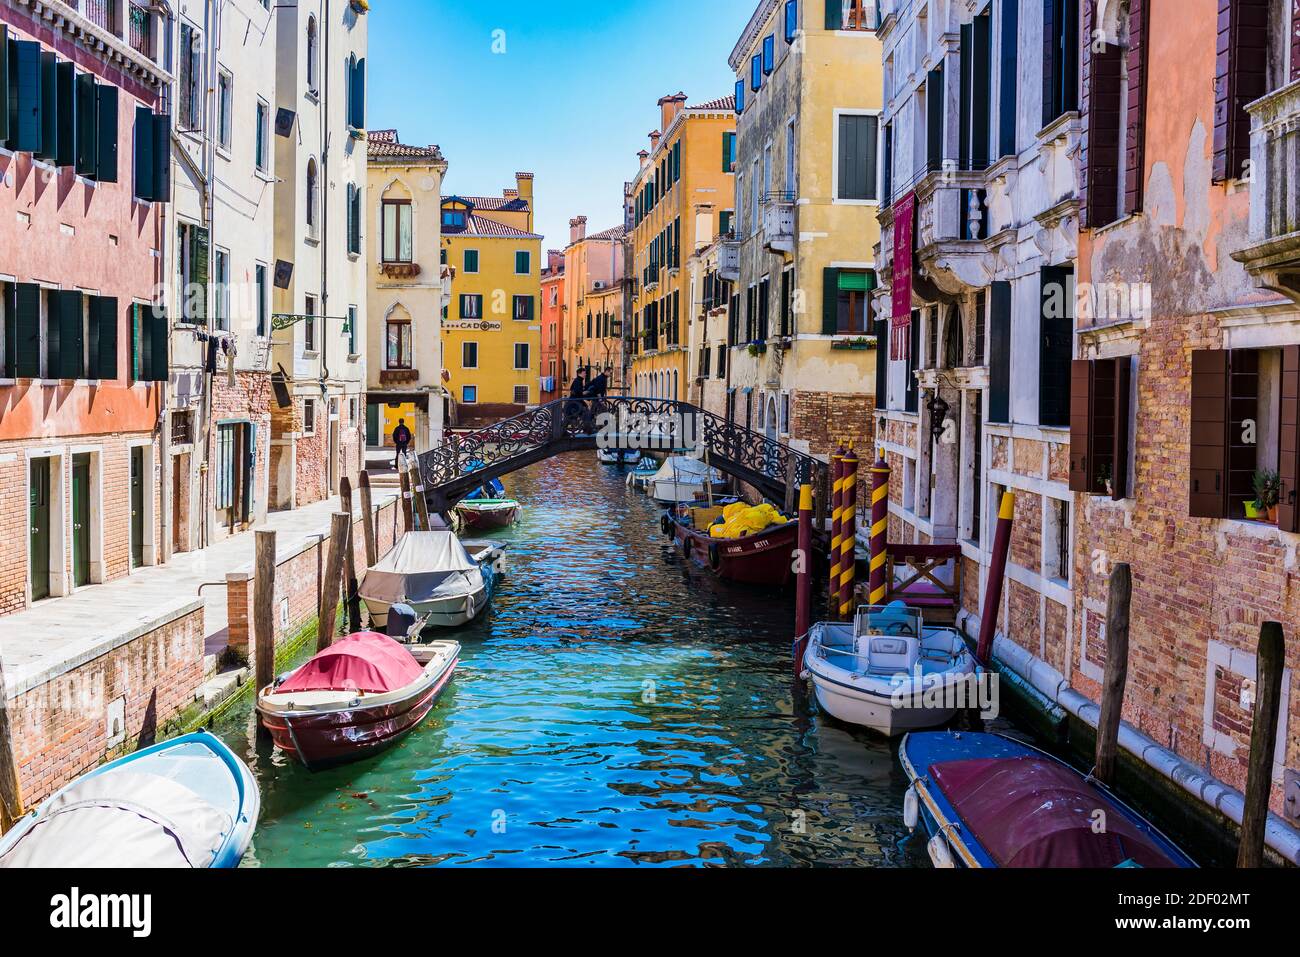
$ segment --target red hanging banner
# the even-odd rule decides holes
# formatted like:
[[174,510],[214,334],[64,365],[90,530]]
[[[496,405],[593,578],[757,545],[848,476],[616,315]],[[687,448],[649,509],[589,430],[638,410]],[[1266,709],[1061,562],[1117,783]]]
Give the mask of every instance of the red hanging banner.
[[891,348],[890,355],[892,360],[905,360],[909,357],[910,329],[912,310],[913,287],[912,280],[914,229],[916,209],[916,193],[911,191],[894,204],[893,239],[893,258]]

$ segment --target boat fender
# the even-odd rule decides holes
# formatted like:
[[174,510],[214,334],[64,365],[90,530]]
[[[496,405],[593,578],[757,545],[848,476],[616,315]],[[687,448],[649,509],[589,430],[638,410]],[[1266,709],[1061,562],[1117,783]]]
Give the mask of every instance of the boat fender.
[[957,866],[945,835],[941,832],[933,836],[927,844],[927,850],[932,863],[936,868],[945,869],[953,869]]
[[919,797],[917,793],[915,783],[906,790],[903,806],[903,819],[910,832],[915,830],[919,821]]
[[661,515],[661,529],[664,535],[672,535],[672,524],[667,514]]
[[710,544],[708,551],[709,563],[712,569],[717,570],[720,566],[720,553],[717,544]]

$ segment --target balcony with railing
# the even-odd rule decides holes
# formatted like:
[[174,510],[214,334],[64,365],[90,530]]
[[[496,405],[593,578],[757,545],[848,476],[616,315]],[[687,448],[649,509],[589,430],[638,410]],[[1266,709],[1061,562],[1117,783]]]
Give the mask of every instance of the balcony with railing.
[[130,1],[127,6],[128,14],[128,31],[127,40],[130,47],[137,52],[151,59],[155,58],[154,42],[153,17],[146,5]]
[[764,247],[775,252],[793,253],[795,246],[795,195],[791,192],[770,192],[765,195],[762,205],[762,230]]
[[78,6],[82,15],[92,23],[117,37],[121,35],[117,17],[118,0],[80,0]]
[[1296,81],[1253,102],[1248,107],[1252,122],[1250,146],[1251,165],[1249,234],[1250,245],[1232,254],[1255,278],[1258,284],[1300,301],[1300,185],[1300,92],[1300,81]]

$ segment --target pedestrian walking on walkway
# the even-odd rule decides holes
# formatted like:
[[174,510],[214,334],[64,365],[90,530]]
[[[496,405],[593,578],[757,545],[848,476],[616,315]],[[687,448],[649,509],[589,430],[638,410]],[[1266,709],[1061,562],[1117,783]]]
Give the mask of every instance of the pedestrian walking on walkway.
[[405,424],[404,420],[399,419],[398,424],[394,431],[392,436],[396,449],[394,461],[394,469],[400,471],[401,460],[408,450],[413,440],[412,433]]

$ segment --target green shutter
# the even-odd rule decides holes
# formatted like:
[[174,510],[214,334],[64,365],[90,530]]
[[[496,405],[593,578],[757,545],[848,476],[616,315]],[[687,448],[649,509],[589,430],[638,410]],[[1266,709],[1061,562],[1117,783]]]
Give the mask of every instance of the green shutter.
[[91,374],[94,378],[104,381],[112,381],[118,379],[118,299],[111,297],[92,297],[90,303],[90,319],[91,347],[90,352]]
[[840,272],[838,278],[838,290],[843,291],[849,291],[864,292],[868,291],[868,273],[861,271],[854,271],[846,270]]
[[58,59],[56,55],[49,51],[41,51],[41,147],[38,155],[42,158],[53,161],[57,159],[58,149],[57,78]]
[[822,334],[827,335],[835,335],[838,330],[838,300],[840,271],[835,268],[824,268],[823,297],[823,323]]
[[134,150],[133,163],[134,183],[133,187],[135,196],[143,201],[152,202],[155,198],[155,176],[157,165],[154,150],[153,112],[147,107],[137,106],[133,133]]
[[9,67],[9,49],[8,26],[0,23],[0,143],[7,141],[10,135],[10,90]]
[[132,302],[128,315],[128,330],[130,361],[128,372],[128,378],[131,383],[145,381],[144,370],[144,360],[145,352],[143,338],[144,333],[140,306]]
[[97,86],[97,145],[96,178],[100,183],[118,183],[118,122],[119,90],[114,86],[105,84]]
[[826,0],[825,9],[826,16],[825,21],[825,26],[827,30],[841,30],[843,23],[843,7],[842,0]]
[[14,301],[15,305],[12,340],[14,345],[15,369],[17,378],[40,378],[40,329],[41,289],[37,284],[23,283],[17,285]]
[[45,345],[45,374],[47,378],[54,379],[60,377],[62,369],[62,362],[60,349],[63,326],[62,314],[63,302],[58,290],[48,290],[45,295],[46,301]]
[[[200,288],[191,298],[189,290],[185,290],[186,300],[185,319],[196,324],[205,324],[207,317],[207,299],[209,276],[209,231],[206,227],[192,226],[188,229],[190,266],[189,283]],[[188,310],[192,301],[193,307],[193,314]]]
[[169,341],[170,331],[165,304],[157,304],[148,309],[145,317],[149,326],[150,352],[150,372],[149,381],[166,382],[169,378]]
[[154,135],[153,152],[156,167],[153,179],[154,187],[153,201],[166,204],[170,200],[171,170],[170,164],[171,142],[171,115],[157,114],[153,118],[153,131]]
[[11,114],[9,147],[16,152],[40,153],[42,148],[42,61],[40,44],[32,41],[14,41],[10,48],[10,96],[9,101]]
[[76,110],[76,74],[75,63],[69,62],[58,62],[56,73],[56,90],[57,138],[56,165],[60,167],[72,167],[76,165],[76,143],[77,133]]
[[[13,283],[0,283],[0,290],[3,294],[3,313],[7,320],[4,325],[3,360],[0,364],[0,378],[15,378],[14,366],[17,347],[16,287]],[[0,36],[0,43],[4,42],[3,36]]]
[[361,58],[352,65],[352,78],[350,90],[350,121],[352,126],[357,129],[365,129],[365,95],[366,73],[366,58]]
[[[84,340],[85,310],[83,293],[75,290],[63,290],[49,293],[51,303],[58,301],[58,320],[59,332],[58,363],[51,361],[49,371],[52,376],[57,366],[57,378],[72,380],[85,378],[85,344]],[[54,315],[51,311],[49,326],[54,327]]]
[[729,210],[720,211],[719,218],[719,230],[720,234],[725,234],[730,232],[732,227],[732,212]]
[[87,177],[93,177],[96,173],[98,159],[97,144],[97,107],[96,82],[92,75],[83,73],[77,76],[76,83],[75,107],[77,132],[75,158],[76,174]]

